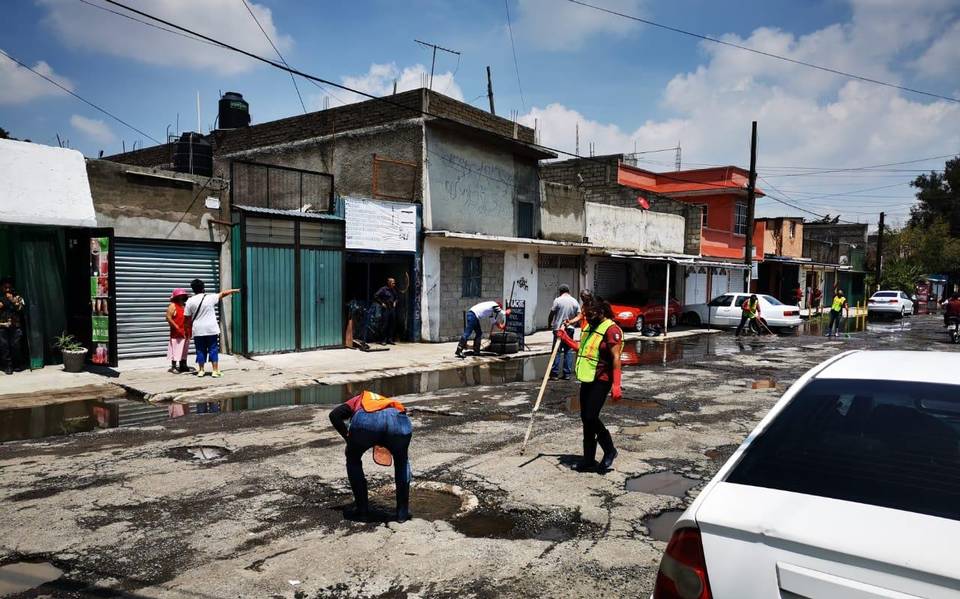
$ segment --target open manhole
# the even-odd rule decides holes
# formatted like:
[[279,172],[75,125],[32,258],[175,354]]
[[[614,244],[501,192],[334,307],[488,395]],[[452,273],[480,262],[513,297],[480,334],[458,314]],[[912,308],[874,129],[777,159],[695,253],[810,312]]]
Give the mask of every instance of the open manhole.
[[17,562],[0,567],[0,597],[7,597],[29,591],[47,583],[55,581],[63,575],[62,571],[51,564],[46,562]]
[[647,517],[643,521],[644,526],[648,529],[649,536],[656,540],[667,542],[671,536],[673,527],[676,522],[683,513],[683,510],[669,510],[656,515]]
[[176,459],[208,463],[226,459],[233,451],[225,447],[212,445],[193,445],[173,448],[167,451],[167,455]]
[[[432,481],[417,481],[410,486],[410,507],[413,517],[430,521],[441,520],[450,520],[468,514],[480,504],[474,494],[458,486]],[[371,510],[376,514],[392,514],[395,510],[395,486],[387,485],[374,491],[370,496]]]
[[678,497],[684,497],[687,491],[698,485],[700,481],[688,478],[670,471],[661,471],[630,478],[625,481],[625,487],[627,491],[631,491],[657,495],[664,495]]

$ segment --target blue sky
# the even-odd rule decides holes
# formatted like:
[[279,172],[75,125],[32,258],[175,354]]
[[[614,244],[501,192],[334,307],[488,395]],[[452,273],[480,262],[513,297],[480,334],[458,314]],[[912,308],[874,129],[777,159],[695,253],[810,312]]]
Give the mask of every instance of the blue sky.
[[[518,85],[503,2],[419,0],[336,2],[258,0],[250,5],[289,63],[303,70],[377,94],[388,92],[395,77],[402,88],[418,87],[431,53],[412,41],[417,38],[462,51],[461,58],[439,53],[434,88],[485,108],[485,66],[492,66],[498,114],[516,112],[523,123],[539,125],[544,144],[572,151],[577,125],[583,154],[592,142],[599,153],[657,149],[681,144],[685,166],[748,163],[750,120],[759,120],[761,185],[781,199],[820,214],[841,212],[849,220],[874,220],[881,209],[902,219],[912,193],[906,183],[921,169],[942,168],[943,158],[882,169],[803,175],[803,167],[847,168],[912,160],[960,152],[960,104],[857,82],[663,31],[559,0],[508,0],[520,72]],[[18,0],[7,4],[0,48],[33,66],[42,61],[46,73],[159,140],[175,128],[179,112],[180,130],[196,129],[196,92],[200,91],[203,129],[211,127],[219,91],[240,91],[250,103],[255,123],[302,112],[288,75],[230,53],[144,26],[76,0]],[[709,1],[593,0],[598,5],[795,58],[953,97],[960,95],[960,0]],[[57,134],[90,157],[151,141],[0,58],[0,125],[18,137],[55,145]],[[240,0],[130,0],[130,4],[272,58],[273,52]],[[321,108],[325,92],[302,80],[298,84],[309,109]],[[813,216],[772,200],[762,201],[759,213]],[[672,153],[641,155],[650,170],[670,170]],[[336,90],[329,102],[352,101],[351,94]],[[87,1],[106,8],[102,0]]]

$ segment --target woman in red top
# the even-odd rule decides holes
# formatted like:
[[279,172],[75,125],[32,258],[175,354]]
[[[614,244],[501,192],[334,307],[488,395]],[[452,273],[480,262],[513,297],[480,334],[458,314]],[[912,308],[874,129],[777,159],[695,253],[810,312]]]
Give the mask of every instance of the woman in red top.
[[172,292],[166,314],[166,320],[170,328],[170,336],[168,345],[167,358],[172,362],[169,372],[174,373],[188,372],[187,359],[189,351],[189,345],[190,333],[184,319],[184,307],[189,294],[188,290],[181,288],[176,288]]

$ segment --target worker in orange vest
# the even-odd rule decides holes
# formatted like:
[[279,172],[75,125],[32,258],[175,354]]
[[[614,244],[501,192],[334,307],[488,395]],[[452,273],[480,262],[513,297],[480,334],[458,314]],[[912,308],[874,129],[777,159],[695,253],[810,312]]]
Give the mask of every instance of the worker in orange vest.
[[408,449],[412,436],[412,426],[403,405],[397,401],[366,390],[331,411],[329,417],[336,430],[346,441],[346,465],[348,477],[355,501],[354,507],[345,511],[345,517],[365,521],[369,516],[368,488],[362,465],[362,455],[375,446],[386,448],[392,455],[395,472],[396,498],[396,520],[402,522],[411,519],[409,507],[409,490],[412,474],[408,457]]

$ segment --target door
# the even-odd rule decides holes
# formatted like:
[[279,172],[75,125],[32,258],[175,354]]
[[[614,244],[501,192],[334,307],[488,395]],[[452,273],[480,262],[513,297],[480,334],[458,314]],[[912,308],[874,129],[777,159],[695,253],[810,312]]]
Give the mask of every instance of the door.
[[723,296],[723,299],[717,302],[716,309],[716,315],[711,322],[724,326],[732,326],[738,324],[740,319],[740,306],[743,300],[747,296],[730,294]]
[[712,290],[711,292],[714,297],[729,291],[729,270],[721,268],[720,269],[716,269],[712,275]]
[[66,313],[68,330],[88,349],[87,360],[94,364],[116,366],[118,357],[117,292],[116,264],[117,258],[116,246],[112,228],[66,229],[66,277],[67,292]]
[[561,255],[539,254],[537,309],[535,316],[535,325],[537,329],[545,329],[549,328],[548,318],[553,302],[557,295],[559,285],[564,284],[569,285],[571,296],[578,297],[579,293],[579,281],[580,277],[578,256],[570,255]]
[[300,261],[301,309],[301,349],[312,349],[341,345],[343,328],[341,306],[342,270],[342,252],[333,250],[301,249]]
[[[167,243],[157,240],[117,239],[116,244],[116,298],[117,306],[118,354],[120,358],[156,357],[166,355],[170,329],[164,317],[173,288],[189,288],[193,278],[204,282],[206,293],[217,293],[220,289],[220,252],[218,244],[185,242]],[[239,301],[239,297],[227,301]]]
[[[684,301],[685,305],[701,304],[707,302],[707,270],[703,267],[692,267],[687,269],[686,274]],[[721,292],[726,291],[725,287]]]
[[247,351],[251,353],[270,353],[296,350],[296,320],[294,279],[295,271],[293,247],[247,246],[246,251],[246,270],[247,274],[244,297],[247,308],[246,318],[247,330],[246,335]]

